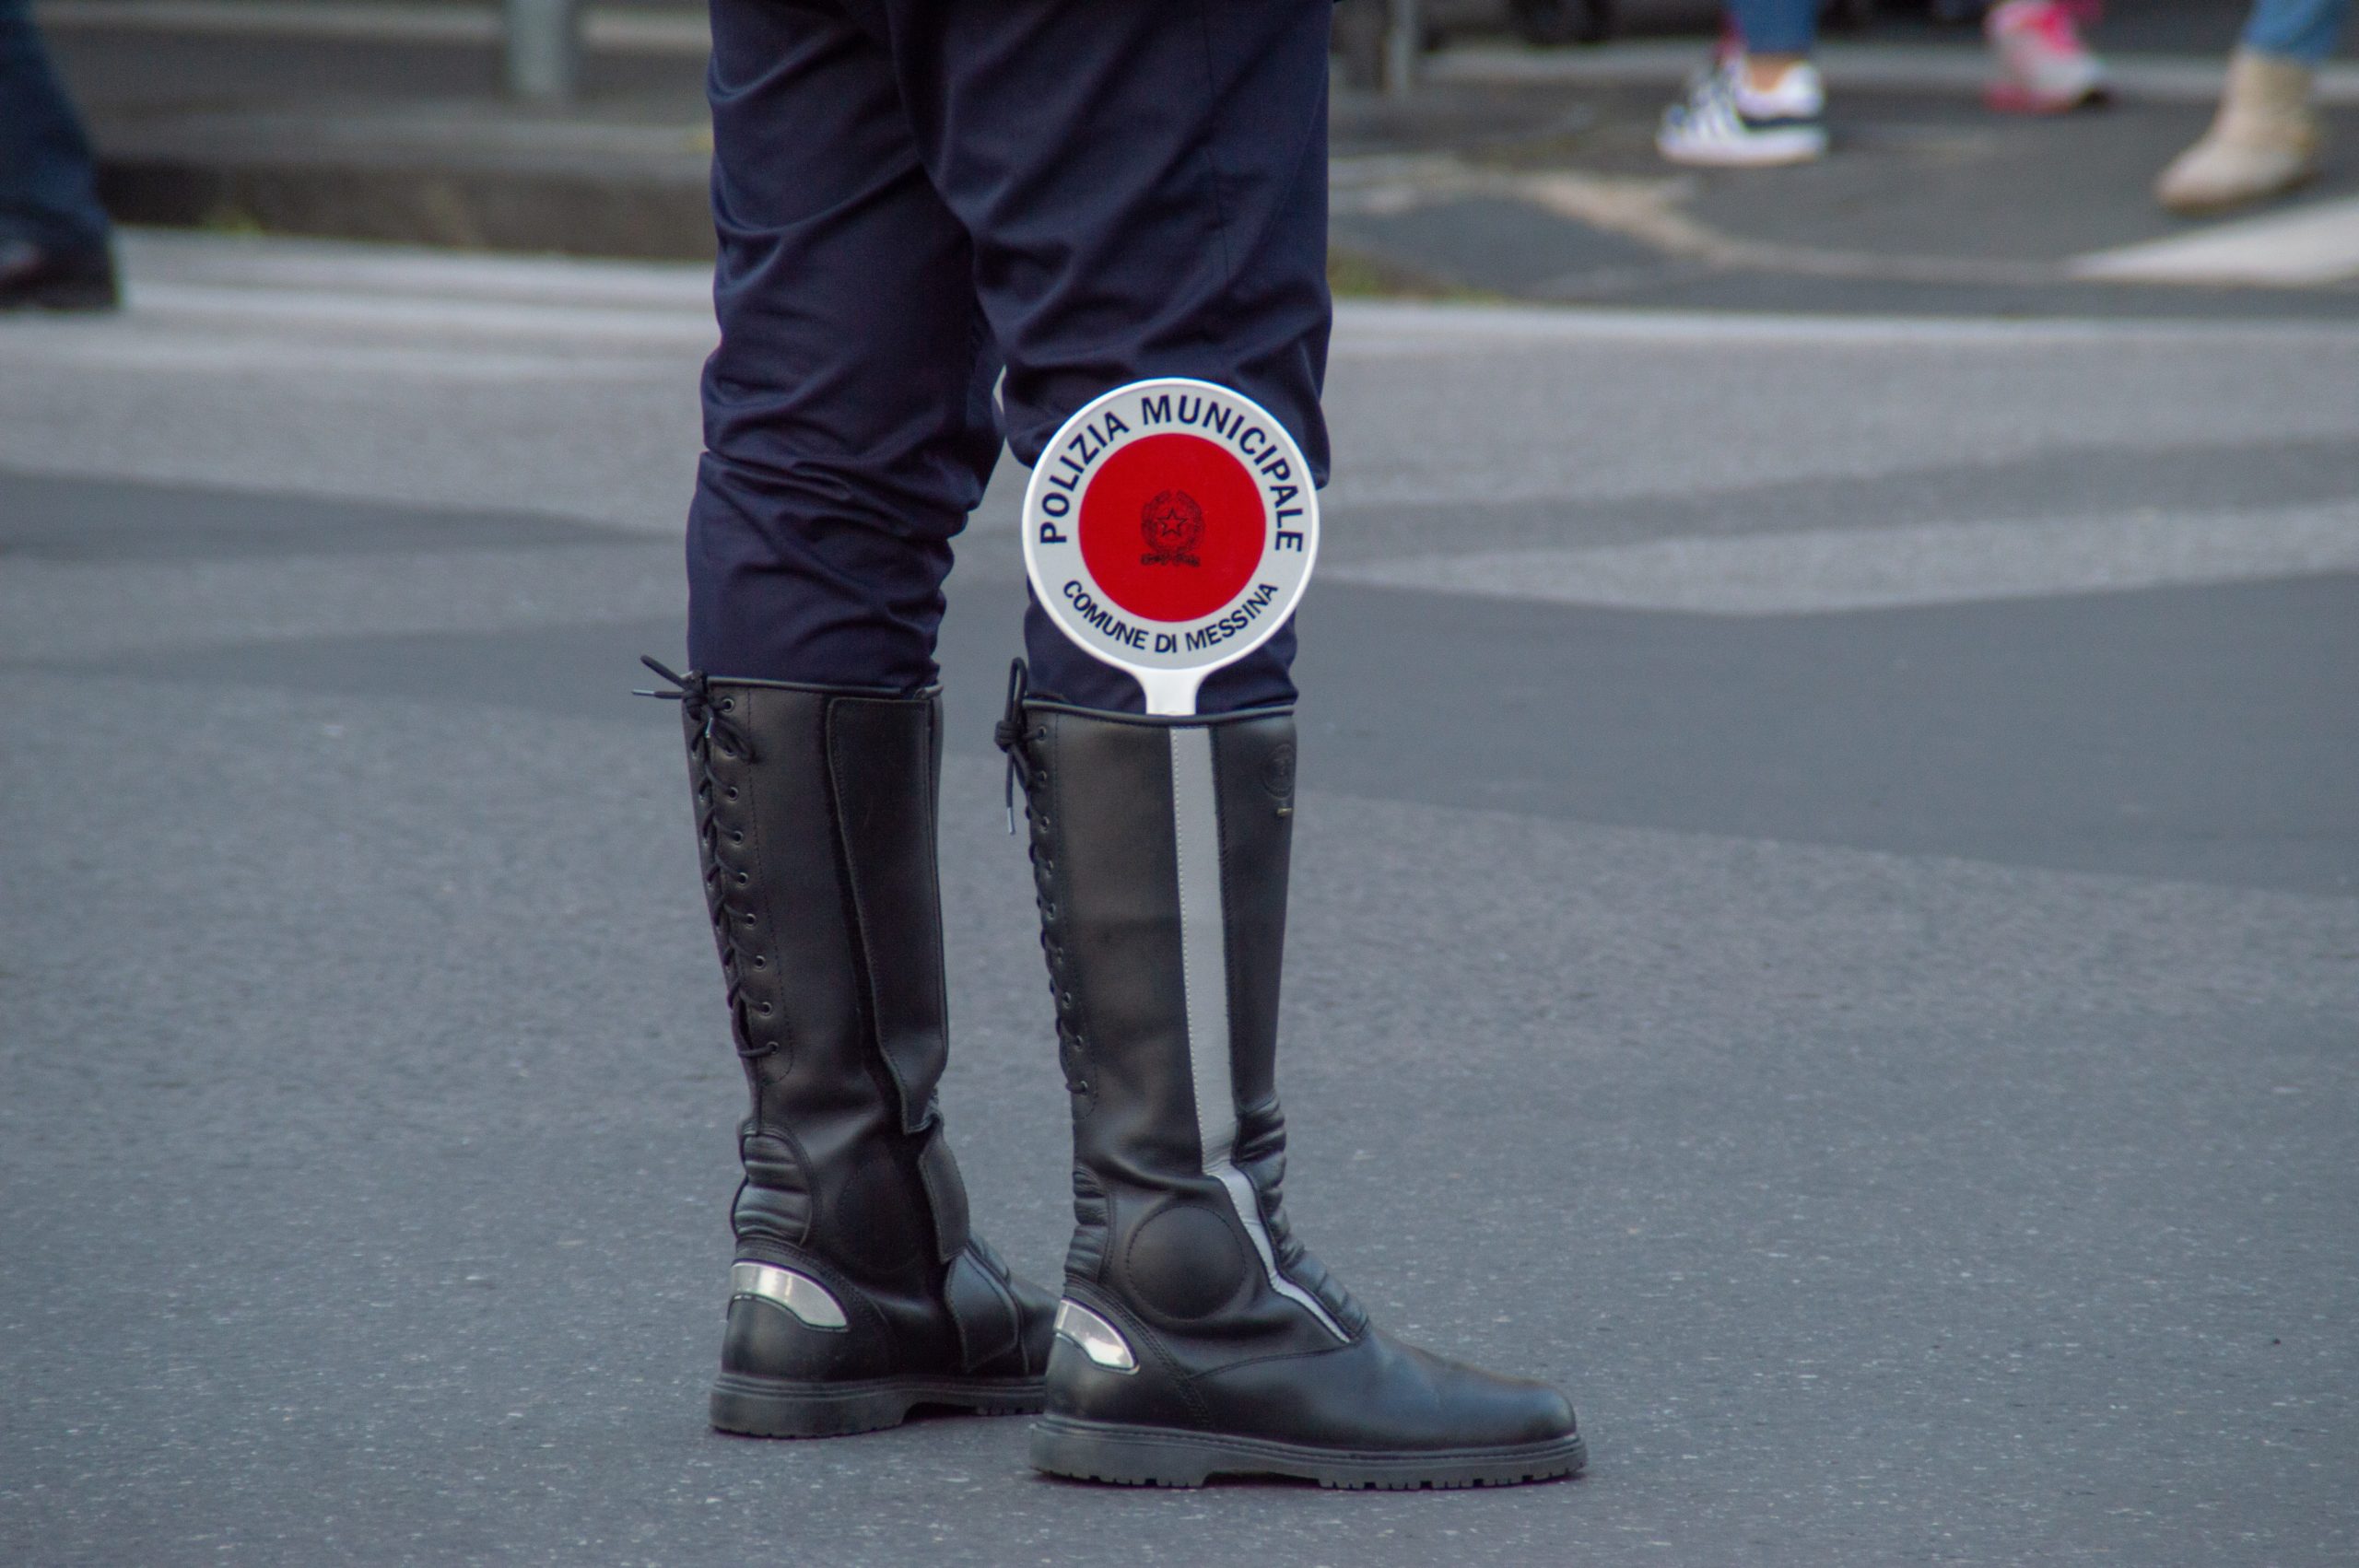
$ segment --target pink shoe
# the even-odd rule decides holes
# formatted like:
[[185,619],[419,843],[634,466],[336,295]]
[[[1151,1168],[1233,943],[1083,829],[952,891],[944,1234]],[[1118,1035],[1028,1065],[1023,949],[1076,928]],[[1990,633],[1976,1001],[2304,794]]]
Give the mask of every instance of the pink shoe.
[[2060,0],[2004,0],[1987,14],[1984,26],[2000,75],[1985,92],[1989,106],[2004,112],[2052,114],[2106,101],[2110,95],[2102,66],[2080,39],[2073,14],[2075,9]]

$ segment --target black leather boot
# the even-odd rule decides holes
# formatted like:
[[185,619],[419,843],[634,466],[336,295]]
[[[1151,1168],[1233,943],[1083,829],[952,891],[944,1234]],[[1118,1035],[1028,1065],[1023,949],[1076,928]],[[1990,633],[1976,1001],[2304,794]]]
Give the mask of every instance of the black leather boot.
[[710,1398],[710,1422],[721,1430],[764,1436],[816,1436],[890,1427],[921,1403],[1002,1413],[1040,1409],[1053,1304],[1044,1292],[1015,1277],[968,1226],[966,1197],[935,1101],[947,1043],[934,833],[941,724],[939,697],[674,675],[651,661],[682,703],[706,892],[753,1108],[739,1135],[744,1176],[732,1210],[736,1243],[721,1372]]
[[1577,1474],[1586,1460],[1571,1406],[1545,1385],[1493,1375],[1391,1340],[1292,1235],[1283,1208],[1284,1125],[1275,1092],[1274,1062],[1294,792],[1295,723],[1285,709],[1179,720],[1107,714],[1026,697],[1018,665],[1000,739],[1026,788],[1037,889],[1074,1129],[1076,1224],[1049,1370],[1047,1415],[1034,1429],[1032,1463],[1050,1473],[1130,1484],[1197,1485],[1215,1473],[1278,1473],[1342,1487],[1447,1487],[1509,1483]]

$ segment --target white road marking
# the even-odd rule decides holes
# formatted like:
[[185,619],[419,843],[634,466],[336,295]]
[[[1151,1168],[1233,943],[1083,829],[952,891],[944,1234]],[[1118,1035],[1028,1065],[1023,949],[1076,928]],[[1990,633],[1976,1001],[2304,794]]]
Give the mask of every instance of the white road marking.
[[[696,449],[696,363],[716,340],[702,266],[455,253],[363,243],[131,231],[123,241],[134,303],[115,318],[21,317],[0,322],[0,462],[17,469],[376,497],[406,503],[549,509],[644,528],[674,529]],[[1647,495],[1700,497],[1716,508],[1765,481],[1886,475],[1973,459],[1995,464],[2082,445],[2118,448],[2346,439],[2353,418],[2350,377],[2334,369],[2359,345],[2359,322],[1842,318],[1347,300],[1339,310],[1330,400],[1339,443],[1336,508],[1563,505]],[[990,535],[1021,472],[1006,462],[974,536]],[[1754,394],[1755,367],[1774,361],[1783,400]],[[2074,409],[2068,422],[2030,416],[2048,406]],[[1492,531],[1473,518],[1469,544]]]
[[446,332],[469,335],[557,337],[663,345],[710,346],[719,332],[710,311],[637,310],[592,305],[424,298],[407,295],[233,287],[202,284],[154,283],[135,286],[131,294],[135,310],[182,319],[302,327],[340,326],[366,331]]
[[2359,501],[2316,507],[2201,514],[2130,514],[2035,523],[1936,525],[1875,530],[1825,530],[1715,538],[1679,538],[1617,546],[1492,551],[1325,566],[1331,580],[1573,604],[1734,615],[1767,615],[1869,610],[2359,571]]
[[[711,333],[710,268],[701,265],[456,253],[348,242],[230,239],[134,231],[123,241],[135,306],[260,322],[276,314],[313,325],[341,318],[356,325],[680,340]],[[1900,347],[2209,342],[2281,342],[2289,338],[2359,346],[2359,322],[2058,318],[2044,320],[1695,311],[1345,299],[1335,307],[1335,353],[1372,357],[1595,343]]]
[[216,236],[135,228],[123,234],[121,249],[135,282],[218,285],[264,290],[292,289],[503,299],[539,304],[600,305],[710,312],[711,268],[707,264],[454,252],[354,241]]
[[2081,255],[2067,264],[2071,275],[2083,280],[2147,283],[2271,285],[2283,287],[2316,286],[2359,278],[2359,197],[2351,197],[2208,228],[2171,238]]
[[1496,351],[1588,343],[1847,347],[2091,345],[2129,341],[2157,345],[2232,341],[2267,344],[2297,340],[2345,347],[2359,346],[2359,322],[2137,318],[2008,320],[1982,318],[1694,311],[1349,300],[1335,305],[1334,354],[1374,358],[1476,348]]
[[0,575],[0,657],[57,659],[152,648],[370,636],[464,635],[550,626],[659,620],[681,614],[685,594],[675,539],[641,540],[585,527],[578,546],[535,545],[320,556],[293,551],[223,559],[58,561],[16,556]]
[[[23,373],[38,367],[65,370],[165,374],[358,378],[396,377],[412,381],[470,383],[561,381],[569,383],[644,380],[664,359],[614,352],[591,355],[561,345],[507,352],[481,344],[370,342],[331,335],[311,338],[264,332],[247,333],[181,326],[162,331],[155,314],[134,310],[110,323],[29,322],[14,324],[0,344],[0,369]],[[695,356],[672,356],[684,361],[680,374],[693,378]]]

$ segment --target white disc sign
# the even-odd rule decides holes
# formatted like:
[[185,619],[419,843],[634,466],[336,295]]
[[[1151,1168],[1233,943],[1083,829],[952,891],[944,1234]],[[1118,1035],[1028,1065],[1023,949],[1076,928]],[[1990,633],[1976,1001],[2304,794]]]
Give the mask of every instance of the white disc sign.
[[1032,472],[1024,507],[1024,556],[1033,591],[1050,617],[1078,647],[1139,679],[1151,714],[1191,714],[1203,678],[1256,649],[1286,622],[1308,582],[1318,548],[1318,502],[1308,464],[1291,436],[1266,410],[1238,392],[1200,380],[1168,378],[1128,383],[1090,401],[1062,427]]

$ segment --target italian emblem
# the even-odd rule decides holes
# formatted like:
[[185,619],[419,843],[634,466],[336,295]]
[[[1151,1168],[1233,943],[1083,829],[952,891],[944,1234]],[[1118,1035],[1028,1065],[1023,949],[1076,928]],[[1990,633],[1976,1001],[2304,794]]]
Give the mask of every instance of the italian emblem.
[[1201,566],[1195,550],[1204,532],[1204,513],[1193,497],[1184,491],[1159,491],[1141,510],[1141,526],[1147,548],[1141,564],[1158,566],[1170,565]]
[[1134,382],[1105,393],[1075,412],[1052,439],[1033,470],[1024,506],[1024,550],[1033,596],[1063,633],[1087,652],[1139,678],[1151,713],[1191,713],[1203,675],[1249,653],[1285,626],[1308,581],[1318,546],[1318,514],[1313,475],[1294,438],[1272,414],[1238,392],[1202,380],[1174,378]]

